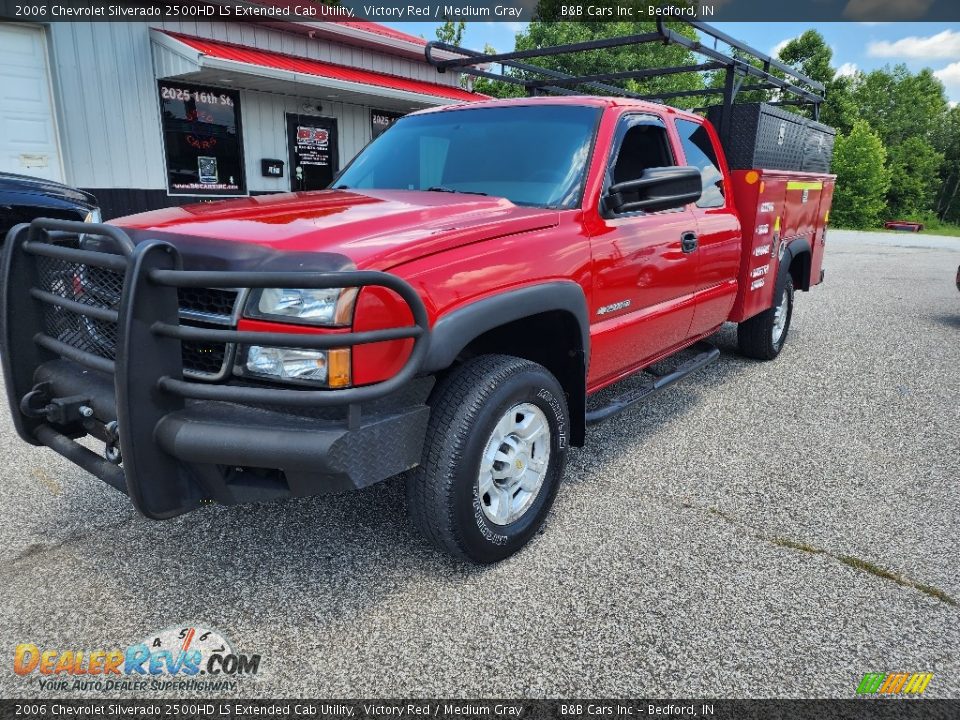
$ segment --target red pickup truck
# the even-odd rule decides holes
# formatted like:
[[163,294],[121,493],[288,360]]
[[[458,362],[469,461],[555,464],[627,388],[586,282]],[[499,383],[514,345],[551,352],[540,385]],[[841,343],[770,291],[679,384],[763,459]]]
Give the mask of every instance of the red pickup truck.
[[[585,442],[586,427],[673,383],[718,356],[704,341],[727,321],[737,322],[741,352],[768,361],[778,356],[788,335],[795,294],[819,283],[834,175],[760,169],[729,171],[716,132],[705,118],[656,104],[614,98],[564,97],[493,101],[426,111],[404,117],[356,157],[327,191],[254,197],[157,211],[98,225],[44,219],[12,229],[4,254],[3,367],[15,426],[25,442],[48,446],[129,495],[144,516],[164,519],[212,502],[228,504],[362,488],[405,471],[411,519],[428,539],[455,556],[483,563],[497,561],[520,549],[541,526],[559,487],[568,448]],[[694,345],[696,353],[669,373],[603,406],[587,408],[590,395]],[[104,442],[103,458],[75,440],[85,435]]]

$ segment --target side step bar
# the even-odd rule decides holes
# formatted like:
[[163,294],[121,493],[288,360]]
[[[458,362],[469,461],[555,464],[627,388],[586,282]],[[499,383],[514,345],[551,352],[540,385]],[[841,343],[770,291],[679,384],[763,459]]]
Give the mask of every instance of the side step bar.
[[690,347],[698,353],[669,373],[658,377],[650,383],[615,398],[608,405],[586,412],[586,425],[593,425],[601,422],[646,399],[652,395],[672,385],[689,375],[701,369],[718,358],[720,354],[719,350],[708,343],[702,341]]

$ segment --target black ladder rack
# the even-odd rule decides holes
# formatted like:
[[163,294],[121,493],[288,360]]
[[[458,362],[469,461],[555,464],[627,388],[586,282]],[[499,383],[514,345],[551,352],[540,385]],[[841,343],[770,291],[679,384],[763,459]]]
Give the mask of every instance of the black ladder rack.
[[[568,95],[582,94],[573,89],[579,86],[611,95],[661,102],[672,98],[721,95],[724,108],[719,130],[722,138],[729,132],[729,110],[740,90],[778,90],[781,96],[777,104],[811,106],[814,120],[818,120],[821,103],[825,100],[823,84],[803,74],[794,68],[734,38],[706,23],[688,21],[699,33],[729,46],[736,54],[726,54],[697,40],[691,39],[667,27],[659,18],[654,32],[611,38],[605,38],[551,47],[491,54],[474,51],[437,41],[426,43],[425,59],[441,73],[452,68],[464,74],[523,86],[530,95],[544,93]],[[578,76],[521,62],[530,59],[649,43],[676,44],[706,58],[707,62],[691,65],[627,70]],[[721,70],[725,72],[724,87],[638,95],[612,82],[630,79],[640,80],[669,75]],[[494,64],[520,71],[527,76],[495,73],[481,66]],[[434,57],[436,50],[444,52],[445,58]],[[749,78],[752,84],[743,84]]]

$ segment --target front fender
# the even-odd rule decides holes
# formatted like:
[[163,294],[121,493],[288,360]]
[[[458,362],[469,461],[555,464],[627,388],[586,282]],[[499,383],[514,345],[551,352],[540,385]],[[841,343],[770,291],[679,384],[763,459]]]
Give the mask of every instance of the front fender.
[[440,317],[436,322],[432,330],[429,349],[423,367],[425,371],[434,372],[448,368],[460,353],[470,342],[484,333],[501,325],[545,312],[560,310],[571,313],[576,319],[579,327],[584,357],[589,359],[590,333],[586,299],[582,287],[573,281],[550,281],[501,293],[475,301]]

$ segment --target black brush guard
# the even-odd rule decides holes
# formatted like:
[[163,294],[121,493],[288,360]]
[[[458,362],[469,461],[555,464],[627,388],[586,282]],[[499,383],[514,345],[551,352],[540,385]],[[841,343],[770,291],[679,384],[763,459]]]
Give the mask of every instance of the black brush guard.
[[[183,270],[180,255],[172,244],[154,239],[137,245],[118,227],[41,218],[10,230],[4,249],[2,311],[3,366],[9,403],[18,434],[29,443],[47,446],[128,495],[141,514],[157,519],[175,516],[210,501],[229,503],[339,491],[369,485],[418,464],[429,412],[425,402],[432,380],[415,378],[428,348],[429,326],[425,306],[410,284],[383,272],[235,272]],[[323,288],[383,286],[397,293],[411,310],[415,325],[371,331],[315,335],[251,332],[180,325],[178,288]],[[375,385],[335,390],[314,390],[262,384],[213,384],[184,379],[181,342],[248,344],[313,349],[333,349],[398,339],[414,339],[409,358],[397,374]],[[43,284],[38,264],[44,259],[120,274],[123,279],[119,307],[102,307]],[[48,334],[45,314],[52,310],[76,315],[81,322],[117,325],[114,358]],[[106,443],[105,458],[75,441],[88,434]],[[111,251],[82,250],[80,236],[94,236]]]

